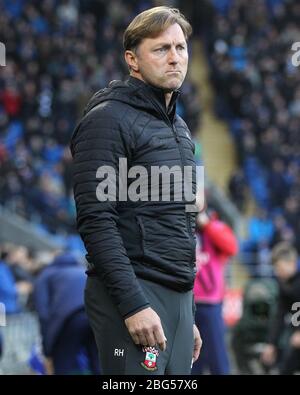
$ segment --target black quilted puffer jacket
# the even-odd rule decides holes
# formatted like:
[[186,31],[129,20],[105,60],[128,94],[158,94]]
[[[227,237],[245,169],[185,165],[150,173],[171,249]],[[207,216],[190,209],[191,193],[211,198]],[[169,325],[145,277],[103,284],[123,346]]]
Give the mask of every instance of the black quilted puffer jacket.
[[[77,214],[77,226],[88,253],[89,268],[88,273],[100,276],[123,317],[127,317],[149,305],[136,277],[140,277],[152,281],[181,292],[185,292],[193,288],[195,273],[195,245],[194,230],[195,214],[186,212],[187,201],[172,201],[176,179],[171,177],[170,191],[170,201],[151,201],[150,188],[147,199],[136,201],[111,201],[101,202],[97,199],[96,192],[98,185],[106,178],[96,178],[97,169],[102,166],[112,166],[116,171],[116,179],[119,175],[119,158],[127,158],[128,170],[134,166],[143,166],[149,170],[148,186],[152,184],[150,166],[181,166],[191,166],[193,170],[192,187],[194,194],[196,189],[195,174],[194,147],[188,128],[184,122],[176,113],[176,100],[179,92],[174,92],[167,112],[163,91],[148,85],[132,76],[125,81],[113,81],[108,87],[96,93],[89,103],[82,118],[73,135],[71,143],[71,150],[73,158],[73,183]],[[135,178],[127,178],[128,188],[139,176]]]

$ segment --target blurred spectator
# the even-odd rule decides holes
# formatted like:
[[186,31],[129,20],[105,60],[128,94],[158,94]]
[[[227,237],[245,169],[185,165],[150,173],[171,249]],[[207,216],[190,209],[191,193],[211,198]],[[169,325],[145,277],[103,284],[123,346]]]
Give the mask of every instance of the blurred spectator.
[[243,260],[247,265],[250,273],[253,277],[257,277],[270,274],[271,268],[270,259],[268,259],[269,247],[274,236],[274,225],[266,210],[262,209],[256,210],[256,215],[250,218],[248,224],[248,237],[242,244],[242,256]]
[[228,187],[229,191],[230,197],[232,200],[236,205],[241,212],[244,212],[247,194],[247,186],[245,178],[242,170],[238,169],[237,171],[233,173],[230,179]]
[[237,254],[238,248],[237,240],[231,228],[214,215],[209,216],[204,212],[197,215],[197,246],[196,253],[197,273],[194,288],[194,292],[196,307],[195,322],[200,331],[203,343],[199,359],[193,364],[192,374],[202,374],[207,367],[211,374],[229,374],[230,370],[229,362],[225,342],[225,326],[222,315],[222,304],[225,292],[225,267],[228,262],[229,258]]
[[268,340],[268,331],[276,313],[276,308],[278,296],[278,288],[275,279],[263,278],[261,279],[249,279],[246,284],[243,291],[243,295],[242,314],[239,320],[232,330],[231,342],[233,354],[236,362],[237,374],[252,374],[269,373],[271,369],[260,362],[261,353]]
[[99,373],[97,349],[92,331],[88,323],[84,308],[83,298],[86,278],[84,268],[80,266],[72,254],[64,254],[56,257],[53,263],[45,268],[39,275],[35,283],[34,296],[35,305],[39,318],[42,337],[43,352],[46,358],[47,373],[64,374],[79,374],[90,373],[95,374]]
[[270,242],[273,235],[274,228],[273,227],[273,223],[268,216],[268,212],[262,209],[258,209],[255,216],[252,217],[249,222],[249,226],[248,230],[249,232],[249,236],[248,240],[252,245],[255,250],[258,244],[265,242]]
[[[119,53],[123,51],[122,44],[122,33],[130,20],[143,9],[152,7],[156,1],[142,1],[122,2],[118,0],[112,0],[108,3],[101,1],[65,0],[58,4],[54,1],[30,2],[20,0],[12,2],[4,1],[1,7],[0,23],[1,27],[0,41],[7,45],[7,66],[0,68],[0,203],[37,225],[38,229],[60,235],[76,233],[73,196],[70,192],[71,168],[70,154],[68,146],[72,132],[89,97],[96,91],[108,85],[111,80],[122,79],[128,72],[124,62],[120,61]],[[178,110],[185,119],[193,133],[197,131],[200,108],[196,87],[191,81],[187,80],[183,90]]]
[[[269,338],[269,343],[265,348],[262,354],[262,361],[267,365],[273,365],[277,360],[279,364],[279,370],[280,374],[292,374],[300,371],[300,330],[294,323],[290,316],[292,312],[292,307],[295,303],[300,301],[300,273],[298,270],[298,256],[297,251],[289,244],[284,242],[276,245],[272,251],[272,260],[274,267],[275,274],[279,283],[279,299],[277,307],[277,314],[271,326]],[[286,335],[286,339],[282,338]]]
[[5,308],[6,314],[12,314],[20,312],[21,308],[18,298],[18,292],[15,280],[11,269],[5,261],[6,253],[1,253],[0,264],[0,302],[4,304]]
[[[211,66],[211,78],[215,88],[218,93],[215,104],[217,114],[228,121],[236,142],[240,165],[244,172],[246,181],[258,205],[267,211],[270,223],[280,213],[286,221],[286,225],[276,234],[277,239],[283,236],[293,240],[299,253],[300,249],[299,224],[300,220],[299,200],[300,158],[300,142],[299,138],[300,120],[299,116],[300,76],[299,69],[291,64],[292,54],[291,45],[299,39],[300,31],[300,5],[296,0],[260,1],[247,2],[243,0],[230,1],[214,2],[215,9],[212,28],[205,38]],[[262,236],[255,243],[259,254],[271,248],[270,231],[268,237]],[[238,185],[239,180],[234,175],[229,186],[231,196],[239,205],[240,199]],[[258,226],[255,218],[251,226]]]

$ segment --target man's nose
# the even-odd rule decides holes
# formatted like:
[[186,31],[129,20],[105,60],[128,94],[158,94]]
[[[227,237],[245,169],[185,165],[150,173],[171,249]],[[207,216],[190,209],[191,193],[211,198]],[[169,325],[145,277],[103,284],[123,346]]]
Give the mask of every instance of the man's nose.
[[171,47],[169,52],[169,56],[168,59],[170,64],[178,63],[179,57],[179,56],[177,52],[176,47]]

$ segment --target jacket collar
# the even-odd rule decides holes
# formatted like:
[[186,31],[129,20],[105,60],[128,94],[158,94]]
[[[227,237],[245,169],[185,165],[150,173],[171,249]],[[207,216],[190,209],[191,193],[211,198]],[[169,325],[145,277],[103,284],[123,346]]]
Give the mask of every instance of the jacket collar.
[[144,89],[147,94],[151,100],[154,100],[157,105],[159,105],[161,111],[169,118],[172,123],[176,112],[176,102],[180,94],[180,89],[173,92],[171,100],[167,110],[165,100],[165,94],[163,90],[152,85],[146,83],[141,80],[131,76],[129,76],[127,80],[129,84]]

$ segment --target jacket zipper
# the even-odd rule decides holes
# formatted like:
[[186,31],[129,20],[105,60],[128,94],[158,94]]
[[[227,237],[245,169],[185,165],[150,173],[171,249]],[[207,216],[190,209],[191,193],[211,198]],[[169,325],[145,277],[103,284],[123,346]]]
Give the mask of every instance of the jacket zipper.
[[[182,165],[182,169],[183,169],[184,163],[184,155],[182,151],[182,147],[180,142],[179,137],[176,131],[176,129],[172,124],[172,129],[176,139],[178,145],[181,158]],[[193,236],[191,224],[191,220],[190,215],[188,212],[185,212],[186,219],[186,223],[188,231],[191,237],[192,236]]]
[[[163,117],[165,120],[167,124],[171,129],[175,138],[176,142],[177,142],[180,154],[182,169],[183,171],[184,163],[184,154],[183,154],[179,136],[178,135],[176,129],[168,117],[160,108],[150,96],[149,98],[152,103]],[[192,231],[190,214],[186,212],[185,211],[186,220],[186,224],[188,232],[191,237],[194,237]]]

